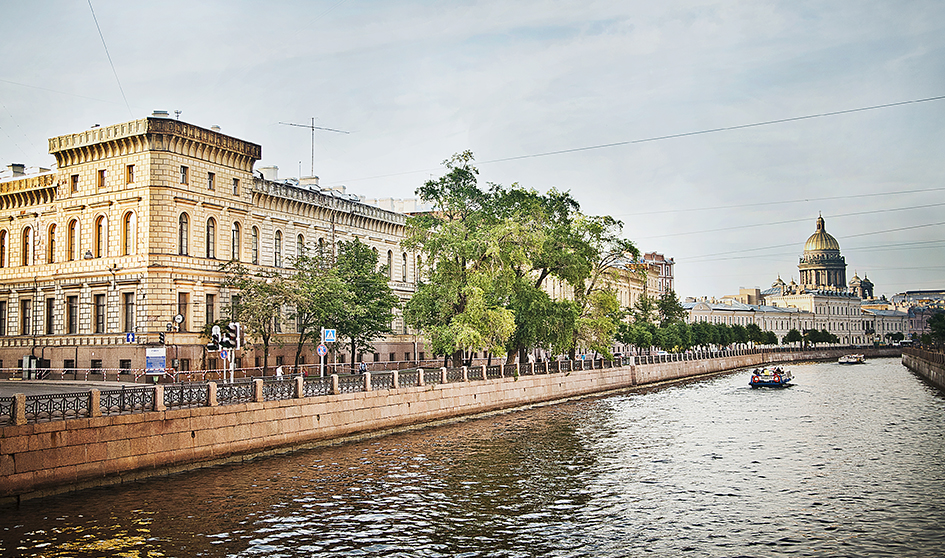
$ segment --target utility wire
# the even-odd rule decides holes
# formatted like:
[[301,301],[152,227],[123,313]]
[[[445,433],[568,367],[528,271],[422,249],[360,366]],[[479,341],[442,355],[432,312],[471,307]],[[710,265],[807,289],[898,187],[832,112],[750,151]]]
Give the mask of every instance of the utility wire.
[[88,4],[94,21],[102,42],[108,60],[114,75],[123,99],[132,119],[134,119],[134,114],[128,102],[119,79],[118,75],[112,60],[106,43],[93,8],[91,0],[88,0]]

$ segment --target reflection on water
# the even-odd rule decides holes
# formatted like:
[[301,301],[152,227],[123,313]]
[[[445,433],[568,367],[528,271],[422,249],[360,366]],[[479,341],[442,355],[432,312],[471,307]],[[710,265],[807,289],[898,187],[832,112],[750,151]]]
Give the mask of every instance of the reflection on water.
[[892,358],[854,367],[823,364],[793,366],[797,386],[782,390],[751,390],[747,373],[501,415],[374,440],[302,452],[32,502],[0,512],[0,550],[4,556],[328,556],[634,556],[648,551],[658,555],[760,556],[820,554],[826,556],[927,556],[940,554],[945,545],[941,524],[945,516],[945,399]]

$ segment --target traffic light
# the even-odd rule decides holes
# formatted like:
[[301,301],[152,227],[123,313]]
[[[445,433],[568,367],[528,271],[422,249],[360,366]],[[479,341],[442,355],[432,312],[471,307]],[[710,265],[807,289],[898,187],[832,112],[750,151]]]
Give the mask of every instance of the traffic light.
[[162,345],[166,344],[166,337],[164,332],[160,332],[159,335],[159,343]]
[[213,325],[211,332],[211,340],[206,346],[207,351],[215,352],[220,350],[221,346],[221,331],[219,326]]
[[238,323],[232,322],[228,324],[227,329],[224,331],[219,345],[223,348],[232,349],[240,349],[240,324]]

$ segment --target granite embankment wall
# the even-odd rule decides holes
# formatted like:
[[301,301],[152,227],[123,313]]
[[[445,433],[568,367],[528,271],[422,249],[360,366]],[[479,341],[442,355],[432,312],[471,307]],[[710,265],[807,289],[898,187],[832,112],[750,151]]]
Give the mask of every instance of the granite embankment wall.
[[94,417],[7,426],[0,429],[0,503],[88,487],[116,483],[259,456],[311,444],[326,443],[354,436],[367,436],[421,424],[661,382],[689,378],[773,362],[837,358],[842,351],[820,350],[789,353],[756,353],[717,358],[501,378],[292,399],[178,409],[114,416]]
[[940,389],[945,390],[945,354],[926,351],[918,349],[907,349],[903,351],[902,360],[903,365],[921,376]]

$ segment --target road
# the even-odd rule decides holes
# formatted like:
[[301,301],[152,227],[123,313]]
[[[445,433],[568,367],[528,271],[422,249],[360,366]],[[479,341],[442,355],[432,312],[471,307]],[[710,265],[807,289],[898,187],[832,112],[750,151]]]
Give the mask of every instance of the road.
[[113,389],[119,389],[123,386],[134,387],[144,387],[143,383],[136,384],[128,382],[77,381],[41,380],[0,380],[0,397],[9,397],[17,393],[32,395],[85,392],[94,389],[106,390]]

